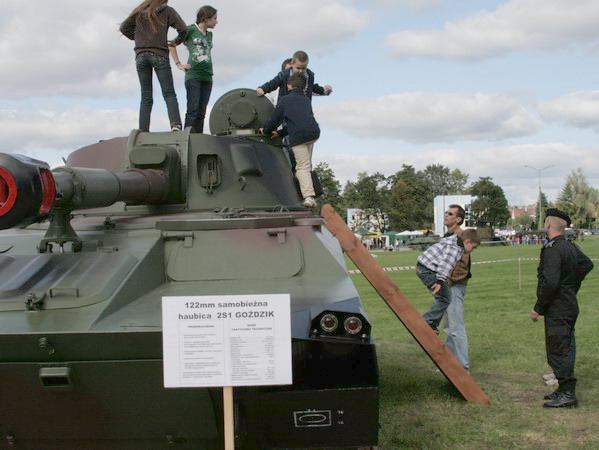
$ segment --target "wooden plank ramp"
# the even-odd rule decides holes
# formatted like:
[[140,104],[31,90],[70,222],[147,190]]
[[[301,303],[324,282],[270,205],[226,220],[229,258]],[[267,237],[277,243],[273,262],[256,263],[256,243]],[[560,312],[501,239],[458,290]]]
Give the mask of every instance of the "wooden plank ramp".
[[440,370],[462,395],[468,401],[483,404],[490,404],[490,400],[469,374],[461,365],[445,345],[434,332],[407,298],[360,242],[330,204],[322,207],[321,214],[326,222],[325,226],[338,239],[342,248],[418,343]]

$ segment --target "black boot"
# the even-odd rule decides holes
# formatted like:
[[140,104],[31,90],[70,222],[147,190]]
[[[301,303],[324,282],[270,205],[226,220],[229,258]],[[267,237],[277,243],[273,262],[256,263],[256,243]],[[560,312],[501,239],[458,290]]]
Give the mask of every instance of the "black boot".
[[544,403],[543,407],[553,408],[568,407],[572,407],[577,405],[577,400],[575,394],[573,390],[566,390],[554,393],[557,395],[552,399]]
[[546,400],[553,400],[557,398],[561,392],[558,387],[554,392],[544,395],[543,399]]

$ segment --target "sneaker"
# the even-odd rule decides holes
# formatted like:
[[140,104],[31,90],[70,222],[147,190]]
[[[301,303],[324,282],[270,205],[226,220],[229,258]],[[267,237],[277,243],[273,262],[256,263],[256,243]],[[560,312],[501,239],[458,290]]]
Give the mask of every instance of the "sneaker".
[[171,131],[181,131],[182,129],[182,128],[181,124],[174,124],[173,126],[172,124]]
[[316,203],[314,197],[310,196],[308,197],[306,197],[303,202],[303,206],[307,207],[308,208],[312,208],[316,207]]
[[552,379],[545,381],[545,384],[548,386],[555,386],[559,384],[558,380],[554,378],[555,379]]
[[555,379],[556,377],[554,373],[550,373],[548,374],[544,374],[542,377],[544,381],[548,381],[552,379]]

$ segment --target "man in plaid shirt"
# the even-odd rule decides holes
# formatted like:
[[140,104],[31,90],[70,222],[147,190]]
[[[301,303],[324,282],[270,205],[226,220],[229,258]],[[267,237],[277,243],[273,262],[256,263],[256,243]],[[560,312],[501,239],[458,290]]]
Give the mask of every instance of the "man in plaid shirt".
[[451,295],[447,280],[451,274],[456,264],[461,258],[464,253],[469,253],[480,244],[480,239],[476,230],[467,229],[459,236],[455,234],[443,238],[418,257],[416,272],[421,281],[430,289],[435,298],[433,305],[423,316],[425,320],[437,334],[439,333],[437,328],[451,301]]

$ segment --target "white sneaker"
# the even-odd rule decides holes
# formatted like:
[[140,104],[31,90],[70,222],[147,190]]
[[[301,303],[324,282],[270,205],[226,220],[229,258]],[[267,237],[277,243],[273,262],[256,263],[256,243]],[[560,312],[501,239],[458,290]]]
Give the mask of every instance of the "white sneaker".
[[554,386],[559,384],[558,380],[555,378],[545,381],[545,384],[548,386]]
[[182,126],[179,124],[175,124],[171,127],[171,131],[180,131],[182,130]]
[[542,376],[542,377],[544,381],[548,381],[556,378],[554,373],[550,373]]
[[312,208],[316,207],[316,202],[314,198],[315,197],[310,196],[308,197],[306,197],[303,202],[303,206],[307,207],[308,208]]

